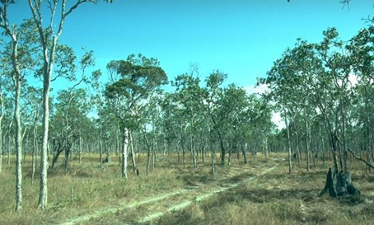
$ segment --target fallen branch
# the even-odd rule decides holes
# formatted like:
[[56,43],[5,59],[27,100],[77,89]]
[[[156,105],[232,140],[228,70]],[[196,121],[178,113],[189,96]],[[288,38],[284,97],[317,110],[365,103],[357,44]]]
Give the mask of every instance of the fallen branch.
[[[351,153],[352,156],[357,159],[363,162],[369,167],[374,169],[374,166],[370,163],[367,161],[363,159],[359,156],[356,155],[352,150],[347,147],[346,146],[346,150]],[[338,137],[334,137],[338,140],[339,143],[340,141],[340,144],[343,144]]]

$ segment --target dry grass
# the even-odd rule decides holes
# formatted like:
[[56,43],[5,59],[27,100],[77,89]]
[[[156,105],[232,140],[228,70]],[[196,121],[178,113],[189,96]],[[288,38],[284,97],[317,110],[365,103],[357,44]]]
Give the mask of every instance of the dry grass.
[[[22,188],[23,200],[23,208],[21,212],[15,212],[15,176],[14,157],[9,168],[4,161],[3,170],[0,174],[0,224],[53,224],[65,221],[69,218],[74,218],[92,211],[110,206],[113,207],[164,193],[168,193],[174,190],[178,190],[184,187],[204,183],[208,183],[216,179],[210,174],[209,157],[206,163],[199,162],[197,170],[192,167],[189,157],[186,157],[186,167],[177,162],[177,155],[165,156],[157,162],[156,167],[151,173],[149,177],[145,176],[145,155],[141,155],[137,164],[141,175],[137,177],[131,170],[131,166],[128,167],[129,173],[128,180],[122,179],[121,174],[119,160],[113,156],[113,163],[100,165],[98,155],[84,155],[81,165],[76,158],[70,163],[70,169],[66,173],[62,165],[55,169],[49,169],[48,187],[48,207],[45,211],[37,209],[39,188],[39,177],[37,171],[34,182],[31,186],[31,158],[27,156],[23,166],[23,184]],[[232,158],[232,166],[223,168],[217,165],[217,173],[221,177],[232,176],[239,173],[243,163]],[[61,157],[60,164],[64,163]]]
[[289,224],[332,224],[348,225],[355,224],[374,224],[374,175],[365,173],[365,167],[360,163],[356,162],[352,162],[351,166],[353,174],[354,183],[362,192],[362,196],[355,196],[333,199],[327,196],[321,197],[317,196],[324,186],[325,179],[327,168],[319,164],[309,172],[302,168],[295,168],[293,174],[287,174],[288,169],[284,161],[284,166],[280,167],[272,173],[264,175],[252,183],[230,191],[209,200],[204,203],[194,205],[194,206],[180,212],[171,213],[155,222],[155,224],[228,224],[264,224],[268,225]]
[[[241,160],[233,158],[231,166],[217,166],[217,176],[210,175],[210,161],[207,157],[205,164],[200,161],[197,170],[192,167],[189,156],[185,158],[188,162],[185,167],[177,163],[177,155],[167,156],[157,162],[157,166],[149,177],[145,177],[145,156],[141,156],[138,165],[141,176],[135,176],[129,167],[129,180],[121,179],[120,166],[117,158],[113,158],[113,163],[101,165],[97,155],[83,156],[83,163],[79,164],[76,158],[71,162],[69,171],[65,173],[63,167],[49,170],[49,207],[45,210],[37,210],[39,185],[38,176],[31,186],[30,158],[26,158],[24,165],[23,182],[23,210],[17,214],[14,210],[15,206],[15,188],[14,164],[13,159],[10,167],[3,163],[3,171],[0,175],[0,224],[56,224],[71,218],[75,218],[101,208],[122,206],[128,203],[193,186],[219,187],[225,182],[238,182],[249,176],[259,173],[263,170],[272,166],[274,162],[261,156],[251,157],[248,165],[244,165]],[[154,222],[156,224],[333,224],[374,224],[374,175],[365,173],[365,168],[361,163],[355,162],[351,163],[354,184],[362,191],[362,196],[333,199],[326,197],[317,197],[324,185],[327,168],[317,161],[317,166],[308,172],[303,168],[295,167],[293,174],[289,175],[286,161],[279,161],[282,165],[270,174],[266,175],[247,185],[241,186],[220,194],[201,203],[196,203],[184,210],[172,213]],[[115,224],[125,220],[123,210],[114,215],[107,215],[103,217],[89,222],[93,224]],[[170,207],[169,201],[185,200],[182,195],[177,195],[152,206],[154,211],[158,211]],[[140,217],[147,210],[138,207],[133,211],[125,214]],[[285,154],[273,154],[272,157],[285,158]]]

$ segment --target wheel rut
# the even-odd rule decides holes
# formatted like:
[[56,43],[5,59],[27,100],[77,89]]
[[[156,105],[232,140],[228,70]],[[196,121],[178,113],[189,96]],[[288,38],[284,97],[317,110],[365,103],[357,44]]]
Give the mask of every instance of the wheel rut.
[[223,180],[218,181],[213,184],[196,184],[187,186],[183,189],[138,201],[130,203],[126,202],[121,203],[115,207],[110,207],[99,209],[95,211],[66,221],[61,225],[90,224],[101,224],[107,222],[106,218],[110,218],[110,224],[147,224],[163,216],[168,213],[185,209],[195,203],[202,202],[215,195],[237,187],[244,184],[251,182],[275,169],[279,164],[277,163],[270,168],[263,170],[260,174],[254,175],[249,171],[236,174]]

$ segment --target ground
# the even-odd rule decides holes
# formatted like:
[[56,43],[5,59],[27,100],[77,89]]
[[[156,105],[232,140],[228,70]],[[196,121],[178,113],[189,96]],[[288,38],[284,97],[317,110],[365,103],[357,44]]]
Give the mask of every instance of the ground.
[[317,165],[307,172],[303,160],[301,166],[294,165],[294,172],[288,175],[288,169],[284,154],[272,153],[268,159],[261,155],[251,157],[248,164],[244,164],[241,159],[231,159],[231,165],[218,166],[215,176],[210,174],[210,161],[208,157],[205,163],[199,162],[197,170],[193,168],[188,157],[185,167],[178,163],[176,155],[159,157],[155,168],[149,177],[145,176],[144,165],[146,156],[140,156],[139,161],[140,177],[129,171],[129,180],[121,179],[119,162],[115,157],[113,163],[100,165],[97,155],[84,155],[82,165],[74,158],[68,173],[61,167],[49,170],[49,207],[43,211],[37,209],[38,193],[39,184],[37,178],[31,186],[30,158],[26,157],[23,178],[23,210],[18,213],[14,212],[15,204],[15,184],[13,160],[9,168],[4,158],[3,171],[0,175],[0,189],[4,194],[0,194],[0,224],[374,224],[374,175],[366,173],[364,164],[351,160],[351,171],[354,183],[361,191],[363,195],[334,199],[327,196],[318,197],[319,192],[323,189],[329,162],[325,166],[317,159]]

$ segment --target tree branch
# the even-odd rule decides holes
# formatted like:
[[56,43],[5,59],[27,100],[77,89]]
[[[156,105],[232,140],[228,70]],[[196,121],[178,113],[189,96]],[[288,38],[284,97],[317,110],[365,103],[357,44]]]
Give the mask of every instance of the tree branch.
[[[356,155],[352,150],[347,147],[346,146],[346,150],[351,153],[352,156],[358,160],[363,162],[369,167],[374,169],[374,166],[365,160],[361,158],[362,157]],[[337,139],[339,143],[342,144],[343,144],[338,137],[336,137],[336,141]]]

